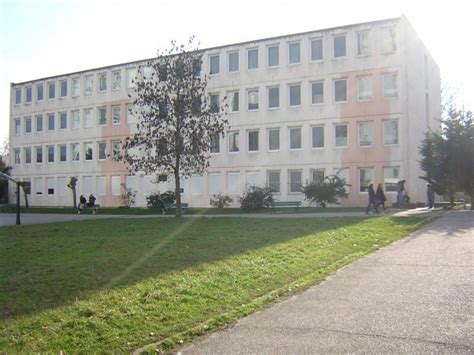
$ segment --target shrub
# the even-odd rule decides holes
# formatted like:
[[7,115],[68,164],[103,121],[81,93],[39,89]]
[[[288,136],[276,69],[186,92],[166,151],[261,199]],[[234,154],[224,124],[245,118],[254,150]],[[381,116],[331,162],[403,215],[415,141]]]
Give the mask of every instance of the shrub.
[[311,202],[321,206],[321,207],[325,208],[327,204],[339,204],[337,199],[347,198],[348,194],[345,187],[350,185],[346,184],[345,180],[340,178],[338,175],[326,176],[323,180],[317,182],[313,182],[307,185],[302,188],[302,192],[305,194],[305,198]]
[[273,193],[271,189],[267,187],[263,187],[251,186],[244,194],[239,200],[241,209],[245,211],[251,211],[270,207],[274,200],[273,197]]
[[137,192],[129,188],[127,188],[125,184],[121,184],[122,192],[119,198],[119,203],[121,207],[131,208],[135,203],[137,201],[135,200]]
[[233,200],[230,196],[223,194],[216,194],[218,195],[214,195],[213,198],[210,199],[210,202],[211,206],[218,208],[225,208],[229,206],[229,204],[233,202]]
[[153,193],[146,197],[147,202],[147,206],[150,208],[164,208],[165,205],[170,204],[174,204],[176,200],[176,195],[174,191],[166,191],[166,192],[159,194],[161,193]]

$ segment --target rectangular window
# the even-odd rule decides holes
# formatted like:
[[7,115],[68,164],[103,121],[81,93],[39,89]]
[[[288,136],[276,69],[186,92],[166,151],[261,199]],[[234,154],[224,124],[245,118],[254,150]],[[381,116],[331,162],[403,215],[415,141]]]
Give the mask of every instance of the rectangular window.
[[54,145],[48,145],[47,148],[48,163],[53,163],[55,160],[55,152]]
[[228,173],[227,176],[227,191],[229,194],[236,195],[240,193],[240,174],[238,173]]
[[72,97],[76,97],[79,96],[80,92],[80,78],[73,78],[72,81]]
[[220,102],[219,93],[213,93],[211,94],[210,95],[210,111],[213,113],[218,113],[220,108],[219,106]]
[[159,82],[166,82],[168,79],[168,65],[166,64],[160,64],[158,68],[158,78]]
[[397,190],[397,182],[399,181],[400,175],[400,168],[398,167],[386,167],[383,169],[384,179],[384,190],[387,192],[396,192]]
[[[348,185],[350,184],[349,175],[349,169],[347,168],[335,168],[334,170],[334,174],[336,175]],[[345,186],[346,191],[349,192],[350,190],[350,186]]]
[[267,184],[270,189],[275,193],[279,193],[280,191],[280,171],[268,171],[267,176]]
[[67,187],[67,178],[65,177],[59,177],[58,180],[58,195],[61,196],[65,196],[67,192],[66,190],[70,190]]
[[119,159],[121,151],[121,142],[119,141],[112,141],[112,159],[117,160]]
[[215,75],[219,74],[220,70],[220,56],[218,55],[212,55],[209,57],[210,63],[210,75]]
[[99,176],[97,179],[97,188],[98,196],[105,196],[106,194],[106,177],[104,176]]
[[342,58],[346,56],[346,35],[339,35],[341,36],[337,36],[333,37],[334,58]]
[[325,170],[323,169],[315,169],[311,170],[311,182],[320,183],[324,181],[325,175]]
[[215,195],[221,193],[222,193],[221,182],[221,175],[218,173],[210,173],[208,176],[208,191],[210,195]]
[[79,161],[80,159],[79,144],[75,143],[74,143],[72,144],[71,145],[71,161]]
[[98,142],[98,159],[101,160],[105,160],[106,158],[106,142],[104,141],[102,142]]
[[30,134],[28,133],[32,133],[32,121],[31,117],[26,117],[25,120],[25,133]]
[[279,128],[275,128],[273,129],[269,129],[268,132],[268,147],[269,151],[276,151],[280,149],[280,137],[279,132],[280,132]]
[[383,133],[384,145],[398,145],[399,143],[399,132],[398,121],[396,120],[391,120],[387,121],[383,121]]
[[42,101],[44,96],[44,88],[43,84],[39,84],[36,86],[37,100],[38,101]]
[[32,87],[27,87],[26,90],[26,103],[31,103],[32,99]]
[[348,128],[347,124],[344,124],[340,125],[335,125],[335,146],[338,147],[347,147],[348,145]]
[[396,49],[396,38],[395,31],[393,27],[383,27],[382,29],[381,27],[382,35],[382,53],[390,53],[395,51]]
[[311,40],[311,61],[319,61],[323,60],[323,39],[321,38],[317,39],[315,39]]
[[14,164],[18,165],[19,163],[20,165],[21,161],[20,157],[21,153],[19,148],[15,148],[14,151]]
[[14,123],[15,135],[19,135],[21,132],[21,120],[20,118],[16,118],[15,120],[14,118]]
[[346,102],[347,100],[347,81],[346,79],[343,79],[339,80],[334,80],[334,98],[335,102]]
[[67,129],[67,113],[65,112],[61,112],[60,115],[60,129]]
[[111,176],[111,192],[113,196],[119,196],[121,192],[121,186],[120,188],[121,182],[121,177],[119,176]]
[[292,150],[294,150],[301,149],[302,145],[301,134],[301,128],[299,127],[295,128],[289,128],[290,148]]
[[21,105],[21,97],[22,89],[20,88],[16,88],[15,91],[15,104],[19,105],[20,103]]
[[274,109],[279,108],[279,88],[278,86],[276,87],[269,87],[268,90],[268,108],[270,109]]
[[49,83],[48,84],[48,98],[50,99],[54,99],[55,97],[55,82],[51,82]]
[[215,153],[213,154],[220,153],[220,138],[219,134],[214,134],[210,136],[210,153]]
[[114,125],[117,125],[121,123],[121,107],[119,106],[112,106],[112,121]]
[[268,47],[268,67],[278,67],[279,65],[279,46],[278,45],[274,46]]
[[26,147],[24,151],[25,159],[25,164],[31,164],[32,158],[32,154],[31,147],[27,147],[27,149]]
[[107,111],[105,107],[101,107],[103,108],[98,108],[98,125],[101,126],[108,124],[107,123]]
[[239,132],[229,132],[228,137],[229,148],[229,152],[239,152]]
[[260,176],[259,172],[246,172],[246,188],[248,188],[252,186],[261,186],[260,177]]
[[43,148],[40,146],[36,147],[35,146],[36,158],[36,163],[43,163]]
[[251,89],[253,90],[248,90],[248,110],[250,111],[259,109],[259,100],[258,93],[259,95],[258,89]]
[[289,64],[295,64],[300,63],[301,58],[300,51],[300,42],[294,42],[289,44]]
[[135,106],[132,104],[127,104],[127,123],[132,123],[136,122],[136,119],[133,108]]
[[386,98],[392,98],[397,97],[398,93],[397,84],[397,73],[384,73],[382,75],[383,97]]
[[292,193],[297,193],[301,192],[302,182],[302,172],[300,171],[289,171],[289,192]]
[[359,146],[362,147],[369,147],[373,145],[373,126],[372,122],[362,122],[358,124]]
[[259,150],[259,132],[258,130],[254,130],[252,131],[248,131],[248,151],[250,152],[254,152]]
[[372,100],[373,96],[372,81],[372,76],[361,76],[363,77],[358,77],[358,100],[361,101],[365,101]]
[[361,32],[357,32],[357,55],[360,56],[364,56],[369,54],[369,31],[359,31]]
[[75,111],[71,111],[72,121],[72,128],[75,129],[79,128],[80,126],[80,111],[78,110],[73,110]]
[[89,161],[93,160],[93,144],[91,143],[84,143],[84,155],[85,161]]
[[238,72],[239,70],[239,52],[231,52],[233,53],[228,53],[228,68],[229,72]]
[[313,127],[312,128],[312,148],[324,148],[324,126],[315,126]]
[[100,73],[99,76],[99,91],[106,91],[107,89],[107,74],[106,72],[104,73]]
[[84,124],[85,128],[92,127],[92,121],[93,123],[92,114],[92,109],[84,109]]
[[55,114],[53,113],[49,114],[48,115],[48,131],[53,131],[55,128]]
[[117,90],[121,88],[121,71],[120,70],[112,72],[112,90]]
[[359,177],[359,192],[366,192],[368,191],[368,187],[370,183],[374,183],[373,178],[373,168],[360,168],[358,169]]
[[35,191],[36,195],[42,195],[43,193],[43,179],[41,178],[35,178],[34,181]]
[[248,69],[250,70],[259,68],[258,67],[258,48],[253,48],[255,49],[249,49],[247,50],[248,64]]
[[230,108],[231,112],[238,112],[239,110],[239,91],[233,91],[235,92],[231,92],[229,95],[231,98],[231,103]]
[[55,191],[54,184],[54,178],[46,178],[47,192],[47,193],[49,196],[54,195],[54,189]]
[[203,192],[203,185],[204,181],[203,176],[193,175],[195,176],[191,176],[190,186],[191,194],[194,195],[201,195]]
[[67,160],[67,145],[65,144],[61,144],[63,145],[59,145],[60,162],[66,162]]
[[93,92],[94,84],[94,80],[92,75],[88,75],[86,76],[85,77],[85,86],[84,91],[85,89],[85,95],[91,95]]
[[135,68],[127,68],[127,88],[131,88],[135,87],[135,82],[137,74],[137,69]]
[[43,116],[41,115],[37,116],[36,117],[36,132],[38,133],[43,132]]
[[60,83],[60,97],[66,97],[67,95],[68,84],[67,80],[61,80]]
[[299,84],[295,85],[290,85],[289,88],[289,105],[290,107],[299,106],[301,105],[301,85]]
[[312,104],[320,104],[324,103],[324,82],[322,81],[318,81],[320,82],[315,82],[311,83],[311,96]]

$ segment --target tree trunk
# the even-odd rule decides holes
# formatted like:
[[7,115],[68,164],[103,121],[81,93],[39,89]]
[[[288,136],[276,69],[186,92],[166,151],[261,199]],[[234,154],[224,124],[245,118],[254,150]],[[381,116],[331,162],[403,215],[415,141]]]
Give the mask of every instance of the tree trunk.
[[451,207],[454,207],[454,193],[455,192],[451,191],[450,190],[449,195]]
[[73,199],[73,208],[75,209],[77,208],[77,204],[76,199],[77,197],[75,185],[72,189]]
[[27,195],[26,191],[25,186],[24,184],[21,184],[22,189],[21,190],[23,191],[25,203],[25,207],[28,208],[29,208],[29,204]]
[[474,191],[473,191],[469,193],[468,193],[470,197],[470,210],[473,211],[474,211]]
[[179,169],[175,169],[174,171],[175,183],[176,203],[176,217],[180,217],[182,216],[181,199],[181,193],[179,171]]

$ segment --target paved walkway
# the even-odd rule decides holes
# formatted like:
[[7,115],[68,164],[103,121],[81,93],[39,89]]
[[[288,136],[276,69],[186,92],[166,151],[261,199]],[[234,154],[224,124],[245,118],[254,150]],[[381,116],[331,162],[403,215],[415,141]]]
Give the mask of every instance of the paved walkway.
[[434,223],[427,225],[419,231],[344,268],[322,283],[299,295],[241,320],[234,326],[215,333],[180,351],[187,354],[268,354],[333,353],[429,353],[433,352],[450,353],[474,353],[474,211],[447,212]]

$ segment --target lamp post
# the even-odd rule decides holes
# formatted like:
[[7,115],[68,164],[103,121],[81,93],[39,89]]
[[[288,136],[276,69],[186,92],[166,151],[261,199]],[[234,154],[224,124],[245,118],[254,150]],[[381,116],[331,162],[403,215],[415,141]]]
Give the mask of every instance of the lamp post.
[[17,188],[17,198],[16,217],[16,225],[20,225],[21,224],[20,217],[20,190],[21,182],[4,173],[1,173],[0,171],[0,177],[2,177],[15,183]]

